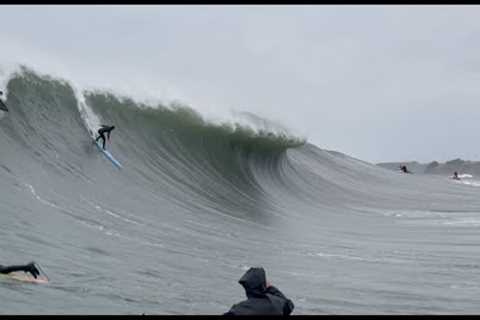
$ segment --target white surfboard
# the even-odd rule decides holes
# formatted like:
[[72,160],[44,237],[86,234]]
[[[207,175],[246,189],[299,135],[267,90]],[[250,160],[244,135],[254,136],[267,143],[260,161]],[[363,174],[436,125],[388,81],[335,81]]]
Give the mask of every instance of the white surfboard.
[[44,275],[40,275],[36,278],[32,275],[31,274],[20,271],[18,272],[12,272],[8,274],[2,274],[1,277],[3,279],[10,279],[23,282],[41,284],[45,284],[49,282],[48,278]]
[[97,146],[100,151],[104,154],[106,158],[112,162],[118,169],[122,168],[122,166],[119,161],[114,158],[109,151],[103,149],[102,145],[97,141],[96,141],[93,133],[90,129],[88,130],[93,140],[93,141]]
[[122,168],[122,166],[119,161],[114,158],[109,151],[103,149],[102,145],[97,141],[95,141],[95,143],[100,151],[106,156],[106,158],[110,160],[116,167],[121,168]]

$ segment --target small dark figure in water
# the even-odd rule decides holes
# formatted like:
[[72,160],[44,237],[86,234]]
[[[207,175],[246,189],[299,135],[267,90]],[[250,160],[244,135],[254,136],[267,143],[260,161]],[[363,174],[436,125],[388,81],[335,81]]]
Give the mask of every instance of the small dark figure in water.
[[223,315],[290,315],[294,308],[293,302],[284,296],[282,292],[265,280],[267,279],[263,268],[250,268],[242,277],[239,282],[244,288],[248,299],[232,306],[230,310]]
[[3,96],[3,92],[1,90],[0,93],[0,110],[8,112],[9,111],[7,107],[1,98]]
[[452,178],[456,180],[460,180],[460,177],[459,179],[457,171],[455,171],[453,177]]
[[400,165],[400,169],[405,173],[411,173],[410,170],[409,172],[406,166],[407,165]]
[[35,280],[39,274],[40,276],[40,273],[36,266],[35,267],[34,261],[30,263],[25,265],[18,265],[6,266],[0,265],[0,273],[3,274],[7,274],[12,272],[21,271],[27,272],[31,273],[34,276]]
[[110,139],[110,132],[116,127],[114,126],[101,125],[101,128],[97,131],[99,135],[96,139],[95,141],[98,141],[101,137],[103,140],[103,148],[105,151],[105,145],[106,139],[104,134],[107,133],[107,137],[109,141]]

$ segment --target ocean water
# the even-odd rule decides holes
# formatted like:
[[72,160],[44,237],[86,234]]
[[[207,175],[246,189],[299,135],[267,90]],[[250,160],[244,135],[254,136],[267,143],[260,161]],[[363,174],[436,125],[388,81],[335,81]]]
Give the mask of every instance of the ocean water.
[[[480,189],[476,184],[459,183],[446,177],[423,175],[403,175],[287,135],[251,129],[246,126],[209,123],[189,107],[147,106],[107,92],[79,92],[67,82],[24,69],[10,77],[6,85],[9,113],[0,115],[0,264],[39,263],[51,279],[49,283],[40,285],[0,279],[1,314],[221,314],[245,297],[237,281],[250,266],[264,266],[268,279],[295,303],[294,314],[464,314],[480,312]],[[88,131],[101,123],[116,124],[107,148],[124,167],[118,170],[94,145]]]

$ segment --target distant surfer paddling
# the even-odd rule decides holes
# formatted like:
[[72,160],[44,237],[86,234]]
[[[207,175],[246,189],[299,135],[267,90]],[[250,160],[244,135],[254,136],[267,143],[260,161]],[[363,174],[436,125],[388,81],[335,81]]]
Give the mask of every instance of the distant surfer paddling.
[[401,171],[405,173],[413,173],[411,172],[407,169],[406,165],[401,165],[400,168]]
[[105,144],[106,142],[105,133],[107,133],[107,137],[109,141],[110,139],[110,132],[116,127],[114,126],[101,125],[101,128],[97,131],[99,135],[95,141],[97,142],[101,137],[103,140],[103,148],[105,151]]
[[1,90],[0,92],[0,110],[6,111],[7,112],[9,111],[7,107],[1,98],[3,96],[3,92]]
[[8,274],[12,272],[22,271],[30,273],[34,276],[35,280],[41,274],[33,262],[30,263],[25,265],[16,265],[8,266],[0,265],[0,274]]

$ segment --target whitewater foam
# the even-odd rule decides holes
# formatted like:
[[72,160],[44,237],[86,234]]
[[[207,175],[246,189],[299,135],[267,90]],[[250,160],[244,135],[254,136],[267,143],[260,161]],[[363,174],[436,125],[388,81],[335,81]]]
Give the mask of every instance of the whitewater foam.
[[78,108],[86,126],[86,128],[93,137],[95,132],[99,129],[102,123],[99,118],[88,105],[82,90],[76,84],[70,83],[74,92],[77,102]]

